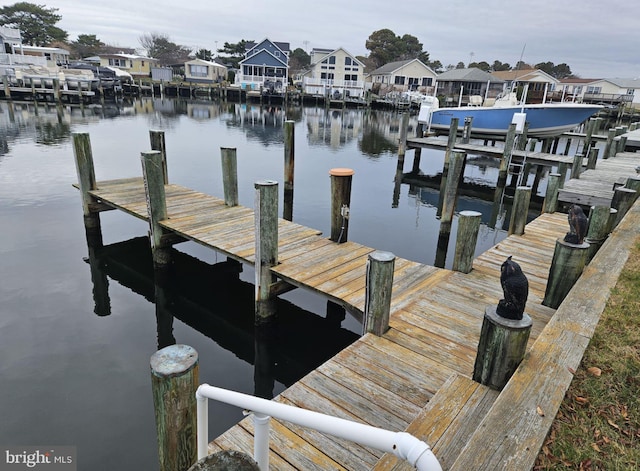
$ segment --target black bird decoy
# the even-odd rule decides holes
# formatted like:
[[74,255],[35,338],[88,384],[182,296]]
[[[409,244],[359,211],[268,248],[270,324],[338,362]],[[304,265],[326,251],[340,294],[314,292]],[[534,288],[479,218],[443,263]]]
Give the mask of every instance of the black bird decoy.
[[570,230],[564,237],[564,241],[573,244],[582,244],[586,235],[588,227],[588,220],[582,209],[579,205],[572,204],[568,213],[568,219]]
[[521,268],[517,263],[512,260],[512,256],[509,256],[501,267],[501,274],[500,279],[503,291],[504,298],[499,301],[496,312],[500,316],[508,319],[517,320],[522,320],[528,294],[528,281]]

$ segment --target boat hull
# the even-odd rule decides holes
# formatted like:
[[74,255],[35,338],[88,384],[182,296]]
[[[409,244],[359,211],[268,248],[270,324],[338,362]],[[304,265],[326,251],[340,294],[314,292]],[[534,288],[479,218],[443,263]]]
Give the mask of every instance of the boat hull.
[[471,134],[477,136],[505,136],[512,121],[515,113],[526,112],[526,120],[528,124],[527,137],[553,137],[573,129],[592,116],[602,107],[597,105],[577,104],[550,104],[546,105],[526,105],[523,110],[522,106],[510,107],[471,107],[441,108],[432,111],[430,129],[435,130],[449,130],[452,118],[458,118],[461,127],[466,117],[472,117]]

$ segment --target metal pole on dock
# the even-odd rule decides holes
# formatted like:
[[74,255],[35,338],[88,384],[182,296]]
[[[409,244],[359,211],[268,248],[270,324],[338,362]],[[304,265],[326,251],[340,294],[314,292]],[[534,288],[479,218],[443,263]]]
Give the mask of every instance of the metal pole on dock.
[[97,189],[92,151],[89,133],[72,133],[73,139],[73,145],[79,188],[81,196],[83,213],[84,225],[88,243],[93,247],[102,247],[102,237],[100,219],[98,210],[94,210],[95,200],[88,192]]
[[461,211],[458,218],[458,225],[455,252],[452,269],[464,273],[469,273],[472,269],[472,267],[482,214],[476,211]]
[[552,308],[557,309],[580,276],[585,266],[588,252],[589,245],[586,241],[581,244],[574,244],[566,242],[562,239],[557,239],[553,257],[549,272],[544,298],[542,304]]
[[524,235],[531,196],[531,187],[524,186],[516,187],[513,204],[509,227],[508,234]]
[[141,157],[145,187],[148,214],[150,227],[150,236],[154,265],[157,268],[165,267],[170,261],[169,245],[163,239],[164,231],[158,222],[167,218],[166,198],[164,184],[164,178],[162,166],[162,155],[160,151],[141,152]]
[[548,176],[545,197],[543,204],[542,212],[547,213],[553,213],[557,210],[558,200],[558,192],[560,185],[561,173],[550,173]]
[[365,294],[364,320],[363,327],[364,333],[371,333],[380,336],[386,332],[389,328],[389,320],[394,268],[395,264],[395,256],[392,252],[376,251],[369,254],[366,269]]
[[330,240],[339,243],[345,243],[348,239],[348,231],[350,211],[350,206],[352,179],[354,171],[348,168],[332,168],[329,173],[331,181],[331,233]]
[[502,390],[513,374],[524,357],[532,325],[532,318],[524,312],[521,320],[505,318],[497,314],[496,306],[488,306],[485,310],[473,373],[473,380],[496,390]]
[[236,148],[225,148],[221,147],[221,160],[225,205],[229,207],[237,206],[239,202],[238,197],[237,162],[237,152]]
[[290,221],[294,220],[293,219],[294,176],[295,148],[295,122],[292,120],[286,120],[284,124],[284,194],[283,215],[283,219]]
[[158,151],[162,154],[162,165],[164,184],[168,184],[169,182],[168,175],[166,150],[165,137],[164,131],[149,130],[151,150]]
[[199,385],[199,375],[198,354],[193,348],[185,345],[173,345],[164,348],[153,354],[150,360],[152,388],[157,431],[160,471],[174,471],[187,469],[197,461],[197,406],[195,393]]
[[275,297],[272,293],[271,288],[275,280],[275,278],[270,269],[278,263],[278,182],[269,180],[255,182],[255,223],[256,227],[255,252],[255,325],[263,325],[273,320],[275,313]]

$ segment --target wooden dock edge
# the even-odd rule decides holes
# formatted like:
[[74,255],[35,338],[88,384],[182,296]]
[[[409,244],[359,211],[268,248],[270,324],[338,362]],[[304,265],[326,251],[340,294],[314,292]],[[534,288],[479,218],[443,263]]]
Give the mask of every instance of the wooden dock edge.
[[640,235],[640,203],[637,202],[603,245],[535,342],[514,374],[451,467],[450,471],[487,470],[528,470],[532,468],[595,329],[608,299],[627,260],[631,248]]

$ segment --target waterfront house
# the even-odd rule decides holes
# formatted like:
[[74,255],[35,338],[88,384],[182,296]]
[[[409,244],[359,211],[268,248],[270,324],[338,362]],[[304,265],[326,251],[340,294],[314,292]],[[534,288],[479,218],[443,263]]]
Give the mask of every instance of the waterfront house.
[[15,75],[15,70],[33,65],[43,67],[48,65],[46,56],[42,55],[24,54],[24,48],[29,47],[22,44],[21,33],[19,29],[4,27],[0,27],[0,75]]
[[583,102],[588,85],[598,79],[586,78],[566,78],[564,79],[560,79],[554,91],[547,95],[547,101],[560,101]]
[[436,93],[440,98],[441,105],[457,106],[459,104],[468,104],[471,96],[478,96],[485,100],[494,98],[503,91],[503,86],[505,82],[489,73],[477,68],[463,68],[461,69],[452,69],[437,76],[437,89]]
[[591,103],[602,103],[614,105],[625,104],[634,108],[640,108],[640,78],[605,78],[592,81],[586,86],[584,97],[584,101]]
[[368,80],[371,84],[371,89],[373,93],[383,96],[391,92],[396,92],[417,91],[429,95],[433,95],[437,75],[433,70],[418,59],[412,59],[408,60],[398,61],[388,63],[373,71],[369,75]]
[[221,64],[215,62],[198,59],[194,59],[189,61],[185,62],[184,67],[185,81],[197,83],[204,83],[209,84],[222,82],[227,76],[227,67]]
[[235,77],[235,84],[244,89],[254,89],[252,90],[268,89],[272,92],[282,92],[286,89],[288,82],[288,77],[289,43],[279,42],[274,42],[266,38],[259,43],[249,42],[246,46],[245,58],[239,62],[239,70]]
[[133,54],[122,53],[110,54],[101,54],[97,56],[86,58],[85,61],[102,66],[114,67],[129,73],[134,78],[143,78],[150,77],[151,71],[151,67],[156,65],[159,61],[156,59]]
[[527,86],[527,103],[541,103],[544,99],[545,95],[554,92],[560,81],[543,71],[538,69],[523,69],[519,70],[497,71],[490,74],[504,81],[504,87],[505,91],[517,88]]
[[22,45],[20,48],[24,56],[39,58],[44,58],[46,66],[54,70],[58,67],[63,67],[69,64],[70,52],[66,49],[55,47],[46,47]]
[[328,96],[334,99],[343,99],[347,97],[360,98],[364,97],[364,64],[346,50],[341,47],[333,50],[316,48],[312,49],[310,56],[311,60],[310,69],[302,76],[302,86],[304,94]]

